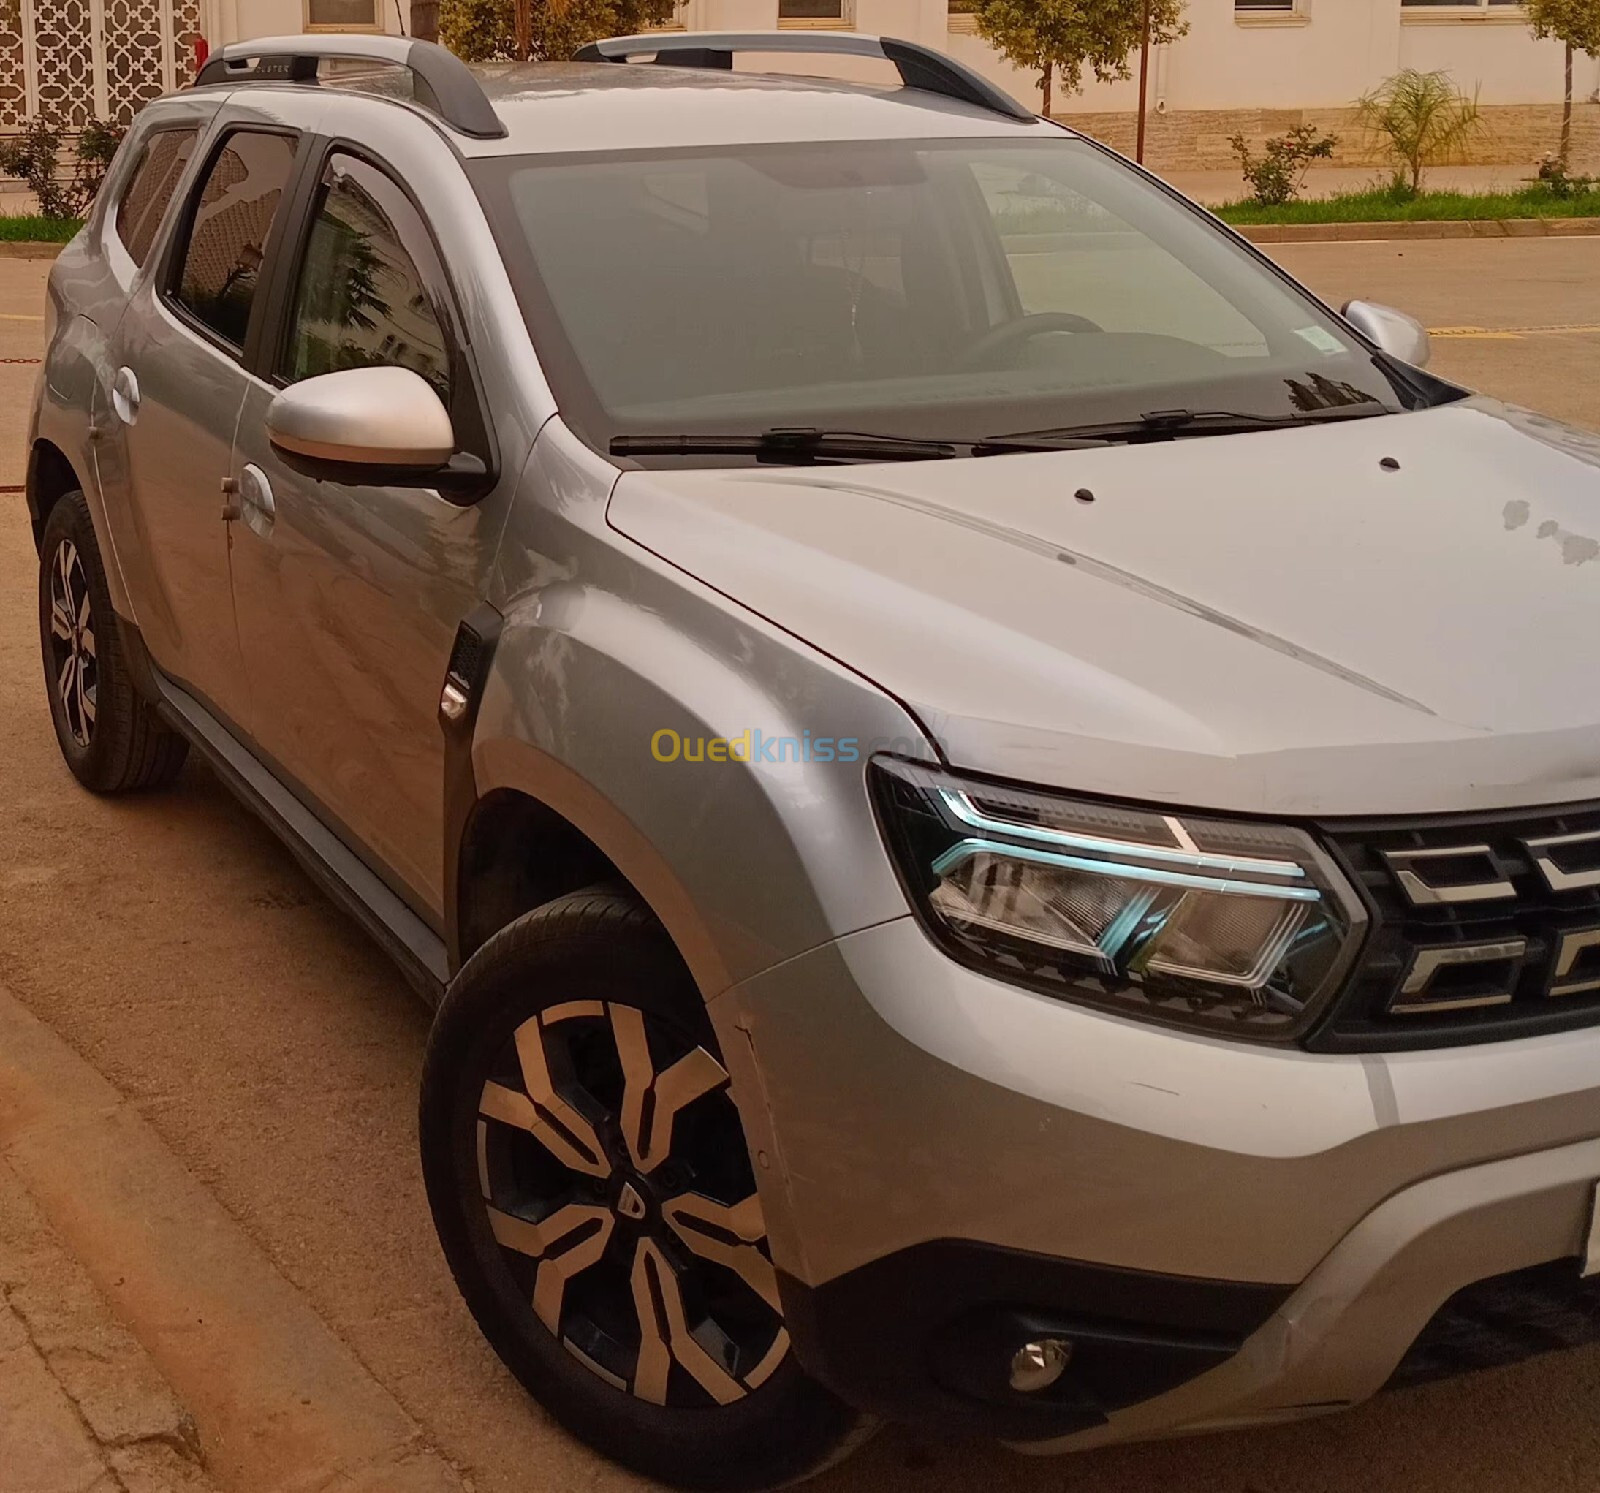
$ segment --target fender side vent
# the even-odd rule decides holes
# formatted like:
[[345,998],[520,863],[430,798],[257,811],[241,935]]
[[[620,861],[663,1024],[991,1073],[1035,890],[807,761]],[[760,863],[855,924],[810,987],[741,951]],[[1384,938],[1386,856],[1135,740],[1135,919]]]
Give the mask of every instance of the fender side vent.
[[447,673],[447,677],[463,687],[469,694],[474,692],[481,681],[480,677],[486,653],[485,643],[482,637],[464,621],[458,630]]
[[485,604],[478,607],[459,625],[447,668],[440,699],[441,724],[450,730],[475,717],[478,698],[486,680],[501,621],[499,613]]

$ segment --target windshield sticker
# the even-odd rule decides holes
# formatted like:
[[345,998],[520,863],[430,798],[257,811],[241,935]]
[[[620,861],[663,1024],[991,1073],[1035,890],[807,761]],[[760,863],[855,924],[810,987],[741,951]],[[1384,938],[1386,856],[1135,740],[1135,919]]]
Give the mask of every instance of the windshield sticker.
[[1344,346],[1337,337],[1319,325],[1296,329],[1296,334],[1324,355],[1341,355],[1345,350]]

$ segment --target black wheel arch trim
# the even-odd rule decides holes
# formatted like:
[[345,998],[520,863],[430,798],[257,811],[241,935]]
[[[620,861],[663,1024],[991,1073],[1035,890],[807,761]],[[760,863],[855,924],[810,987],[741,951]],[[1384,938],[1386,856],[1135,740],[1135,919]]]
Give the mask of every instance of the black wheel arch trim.
[[[464,964],[460,894],[462,856],[467,829],[479,797],[472,748],[482,697],[504,623],[503,615],[488,602],[481,602],[461,621],[441,689],[440,727],[444,737],[443,836],[445,862],[443,872],[446,958],[451,978]],[[464,709],[454,717],[445,709],[444,692],[452,687],[465,697]]]

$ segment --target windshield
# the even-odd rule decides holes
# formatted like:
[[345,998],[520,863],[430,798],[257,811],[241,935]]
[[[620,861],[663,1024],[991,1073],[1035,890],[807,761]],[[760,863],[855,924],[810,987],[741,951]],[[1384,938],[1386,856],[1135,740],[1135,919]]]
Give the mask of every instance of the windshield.
[[1419,399],[1328,313],[1197,214],[1091,144],[1065,135],[1043,140],[876,141],[500,159],[477,162],[476,175],[565,418],[602,452],[617,437],[662,433],[737,436],[799,426],[958,442],[1192,409],[1281,420],[1337,408],[1397,411]]

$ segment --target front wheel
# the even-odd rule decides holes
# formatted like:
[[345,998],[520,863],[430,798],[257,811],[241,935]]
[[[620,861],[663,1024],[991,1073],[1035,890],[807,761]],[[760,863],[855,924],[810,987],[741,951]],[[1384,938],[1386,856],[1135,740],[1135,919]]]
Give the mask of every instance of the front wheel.
[[805,1374],[791,1350],[743,1128],[699,993],[659,925],[633,897],[599,888],[562,897],[512,923],[475,955],[452,986],[436,1020],[425,1061],[420,1132],[427,1190],[447,1259],[484,1335],[519,1379],[569,1430],[609,1457],[668,1483],[696,1489],[755,1490],[798,1481],[845,1455],[866,1432],[863,1419]]

